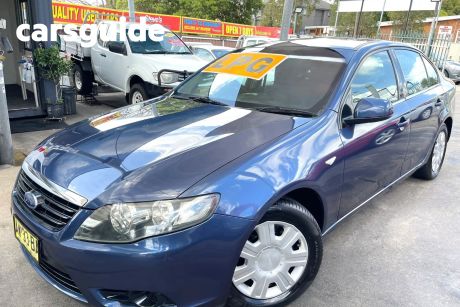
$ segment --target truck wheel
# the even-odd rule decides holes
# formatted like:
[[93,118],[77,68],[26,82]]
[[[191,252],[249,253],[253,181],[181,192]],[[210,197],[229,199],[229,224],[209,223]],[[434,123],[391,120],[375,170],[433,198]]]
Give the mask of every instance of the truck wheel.
[[145,89],[143,85],[138,83],[139,84],[135,84],[131,87],[129,95],[129,104],[134,104],[139,103],[148,99],[150,99],[149,98]]
[[89,72],[83,71],[80,65],[76,64],[74,67],[73,72],[73,81],[78,94],[83,95],[85,95],[91,93],[93,84],[92,83],[91,73]]

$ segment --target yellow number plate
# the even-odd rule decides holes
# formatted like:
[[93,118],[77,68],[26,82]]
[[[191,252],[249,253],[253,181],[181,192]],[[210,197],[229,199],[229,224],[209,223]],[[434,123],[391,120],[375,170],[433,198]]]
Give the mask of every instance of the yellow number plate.
[[18,240],[26,249],[34,259],[38,262],[39,260],[39,242],[38,238],[31,233],[16,217],[17,216],[13,216],[14,228],[15,236]]

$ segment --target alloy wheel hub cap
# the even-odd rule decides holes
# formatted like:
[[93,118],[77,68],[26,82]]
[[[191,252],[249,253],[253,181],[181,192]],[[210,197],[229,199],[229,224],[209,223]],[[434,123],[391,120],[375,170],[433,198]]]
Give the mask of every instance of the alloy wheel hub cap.
[[256,226],[255,229],[246,243],[241,253],[239,262],[234,271],[233,282],[234,286],[244,295],[254,299],[269,299],[280,295],[289,291],[300,279],[307,265],[308,259],[308,248],[306,240],[303,234],[293,225],[288,223],[276,221],[267,221]]
[[79,72],[76,72],[75,75],[75,85],[77,89],[81,89],[82,87],[82,85],[81,76]]
[[441,131],[436,140],[435,145],[433,150],[432,165],[432,172],[434,173],[438,173],[442,163],[444,155],[446,144],[446,135],[445,131]]
[[134,104],[142,102],[144,100],[142,94],[140,92],[136,91],[135,93],[134,91],[133,97],[133,101],[132,101]]

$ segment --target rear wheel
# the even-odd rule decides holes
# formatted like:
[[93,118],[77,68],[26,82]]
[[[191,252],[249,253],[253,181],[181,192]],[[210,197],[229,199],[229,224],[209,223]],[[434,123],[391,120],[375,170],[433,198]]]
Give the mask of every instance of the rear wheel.
[[438,175],[441,169],[444,159],[447,146],[448,132],[447,128],[445,124],[443,124],[438,134],[430,157],[427,163],[414,173],[414,176],[421,179],[430,180],[435,179]]
[[239,261],[234,271],[232,293],[228,301],[227,306],[283,306],[297,297],[311,284],[317,273],[322,259],[322,246],[321,231],[314,217],[302,206],[297,202],[291,199],[282,199],[277,204],[270,208],[266,214],[255,228],[246,242],[241,253]]
[[83,70],[80,65],[76,64],[75,65],[73,71],[73,81],[78,94],[82,95],[86,95],[91,93],[93,84],[92,83],[92,77],[90,72],[83,71]]
[[145,89],[143,85],[138,83],[139,84],[134,84],[131,88],[129,95],[129,104],[134,104],[139,103],[148,99],[147,91]]

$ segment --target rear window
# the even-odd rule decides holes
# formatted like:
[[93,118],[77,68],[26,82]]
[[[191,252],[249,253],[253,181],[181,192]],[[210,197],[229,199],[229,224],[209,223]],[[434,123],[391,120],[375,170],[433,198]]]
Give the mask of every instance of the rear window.
[[[276,107],[302,110],[314,114],[320,113],[326,106],[335,87],[346,65],[345,61],[341,55],[329,49],[303,46],[292,43],[284,43],[282,47],[258,48],[249,48],[247,52],[259,52],[278,56],[282,55],[286,58],[279,64],[272,68],[261,77],[256,79],[236,73],[216,73],[203,71],[190,79],[177,90],[178,94],[197,97],[205,97],[232,106],[247,108]],[[256,63],[252,66],[247,62],[248,67],[262,67]],[[240,67],[244,71],[244,64]],[[225,61],[226,55],[221,60]],[[241,53],[243,56],[248,53]]]

